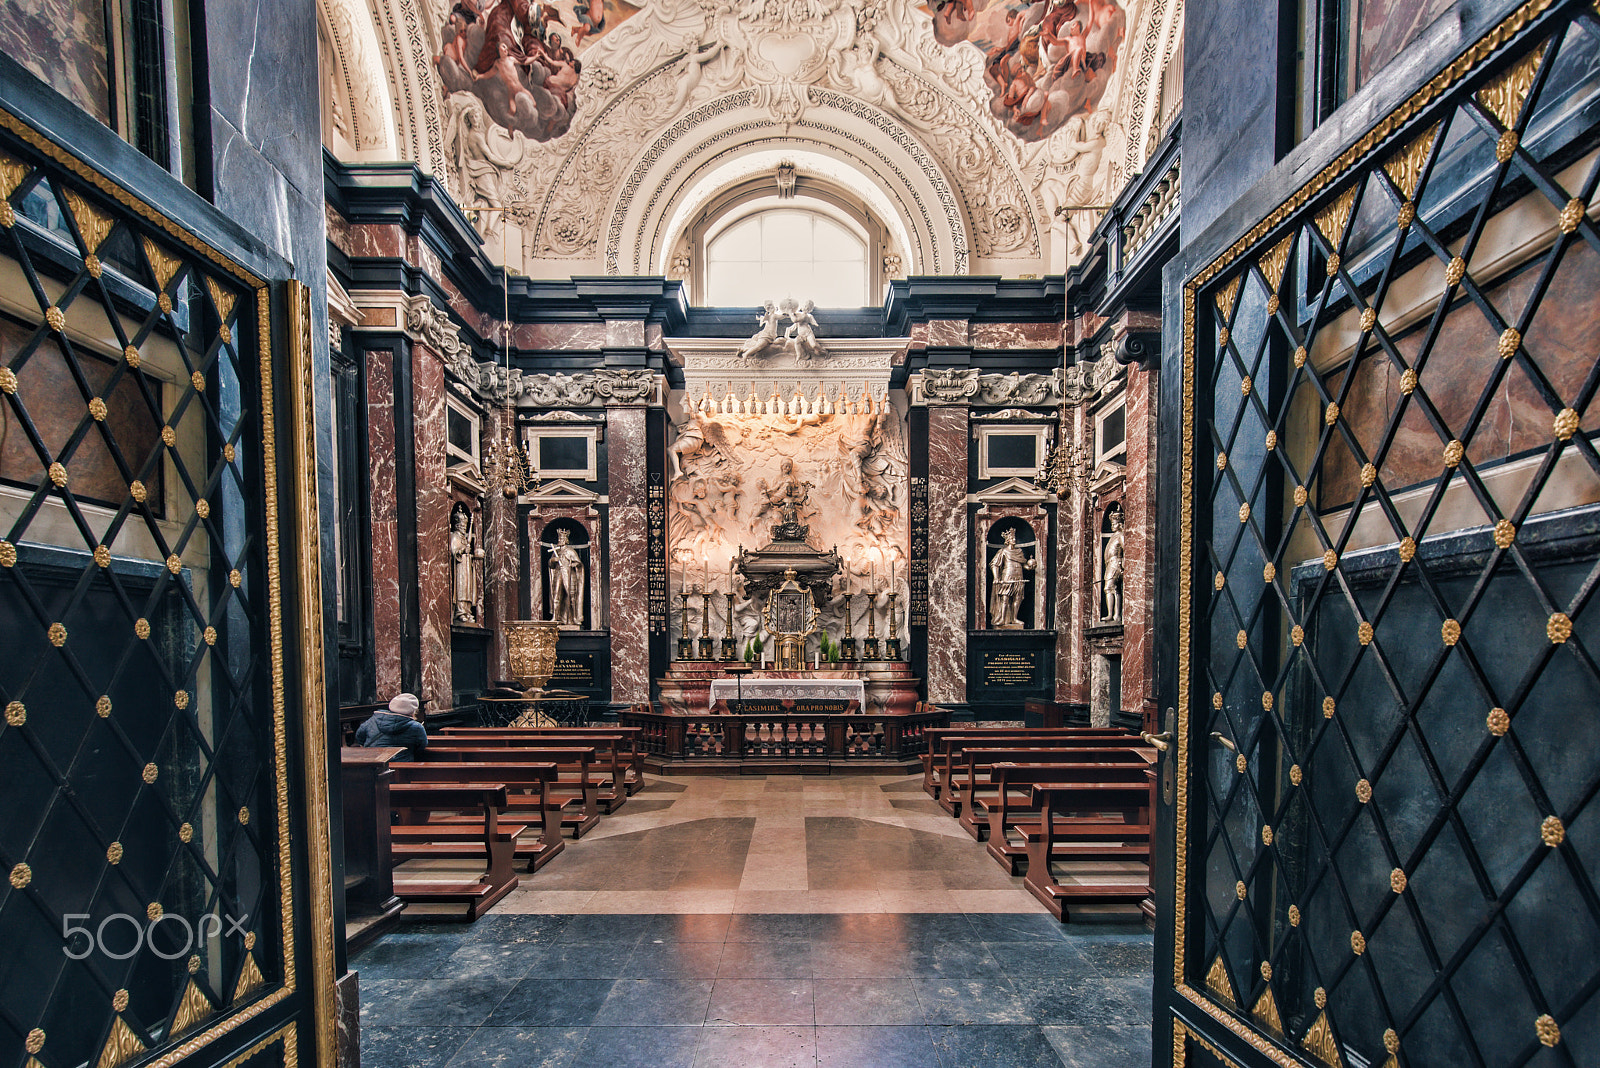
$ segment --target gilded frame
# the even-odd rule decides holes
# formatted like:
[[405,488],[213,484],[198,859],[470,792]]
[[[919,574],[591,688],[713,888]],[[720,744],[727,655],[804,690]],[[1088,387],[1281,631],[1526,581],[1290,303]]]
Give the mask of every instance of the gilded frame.
[[[1325,191],[1402,140],[1415,117],[1461,83],[1481,73],[1542,16],[1559,5],[1559,0],[1527,0],[1295,191],[1241,237],[1184,282],[1182,294],[1182,436],[1180,454],[1180,491],[1177,671],[1176,794],[1173,808],[1175,838],[1172,991],[1272,1062],[1285,1068],[1305,1068],[1305,1061],[1266,1039],[1229,1009],[1187,981],[1185,971],[1189,839],[1191,699],[1193,683],[1193,626],[1194,583],[1196,340],[1199,293],[1252,252],[1265,248],[1271,235]],[[1187,1042],[1193,1041],[1233,1068],[1240,1064],[1174,1013],[1172,1034],[1174,1066],[1187,1064]]]
[[219,1010],[220,1019],[147,1063],[142,1068],[170,1068],[292,997],[300,988],[297,960],[302,948],[295,936],[295,871],[289,795],[289,746],[283,610],[284,591],[279,502],[280,457],[290,461],[292,505],[295,510],[293,558],[298,614],[315,624],[297,628],[303,758],[306,871],[299,874],[312,928],[311,1019],[293,1018],[224,1066],[233,1068],[277,1043],[282,1045],[285,1068],[298,1068],[300,1027],[309,1022],[315,1042],[314,1064],[337,1063],[337,1012],[334,967],[332,888],[323,649],[313,390],[314,333],[306,286],[290,279],[282,312],[287,318],[289,411],[283,415],[286,440],[280,443],[274,391],[278,383],[274,364],[271,283],[74,155],[11,110],[0,105],[0,128],[41,156],[70,172],[77,181],[115,202],[255,294],[262,396],[264,511],[268,601],[279,903],[284,961],[283,983],[235,1011]]

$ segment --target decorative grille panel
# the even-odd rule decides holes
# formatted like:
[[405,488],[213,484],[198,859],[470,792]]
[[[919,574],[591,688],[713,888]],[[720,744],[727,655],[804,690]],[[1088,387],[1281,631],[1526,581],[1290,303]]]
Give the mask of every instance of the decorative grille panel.
[[288,868],[283,721],[275,574],[269,571],[271,424],[261,391],[267,365],[264,286],[151,214],[129,208],[18,144],[0,143],[0,704],[0,870],[0,1062],[34,1068],[121,1065],[156,1050],[166,1064],[225,1025],[263,1009],[292,984],[292,958],[286,958]]
[[[1600,28],[1594,8],[1571,5],[1537,23],[1522,15],[1483,47],[1479,72],[1464,59],[1214,264],[1187,290],[1191,582],[1188,668],[1190,790],[1179,842],[1190,858],[1181,889],[1176,981],[1229,1029],[1281,1064],[1501,1066],[1600,1064],[1600,692],[1600,613],[1591,602],[1600,576],[1600,409],[1591,403],[1600,379],[1600,239],[1592,206],[1600,169]],[[1509,50],[1490,51],[1532,23]]]

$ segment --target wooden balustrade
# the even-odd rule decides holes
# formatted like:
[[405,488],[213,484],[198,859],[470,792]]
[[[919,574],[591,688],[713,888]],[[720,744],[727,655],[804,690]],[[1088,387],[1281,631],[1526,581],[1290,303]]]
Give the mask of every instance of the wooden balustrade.
[[901,760],[918,758],[927,748],[929,729],[948,725],[948,712],[936,708],[903,715],[730,713],[689,716],[656,712],[638,706],[619,715],[620,725],[640,728],[639,749],[652,756],[671,760],[704,761],[755,759],[809,759],[842,761],[865,759]]

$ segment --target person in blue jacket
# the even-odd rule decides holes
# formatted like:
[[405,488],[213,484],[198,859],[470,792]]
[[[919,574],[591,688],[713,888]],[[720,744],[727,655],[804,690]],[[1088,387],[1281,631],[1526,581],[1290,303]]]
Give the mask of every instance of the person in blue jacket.
[[428,736],[424,727],[416,718],[420,709],[419,699],[411,693],[401,693],[389,701],[388,710],[375,713],[361,725],[356,734],[357,745],[364,747],[406,747],[406,752],[395,756],[393,761],[411,761],[416,759],[416,754],[428,746]]

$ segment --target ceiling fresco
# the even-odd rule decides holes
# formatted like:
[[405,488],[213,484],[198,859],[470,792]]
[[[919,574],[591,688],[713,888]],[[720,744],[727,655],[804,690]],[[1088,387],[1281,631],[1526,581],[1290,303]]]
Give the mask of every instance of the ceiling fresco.
[[[665,229],[680,195],[717,168],[731,170],[739,152],[793,149],[804,177],[808,159],[857,174],[904,208],[898,221],[912,235],[907,272],[1043,273],[1063,270],[1081,249],[1098,216],[1066,208],[1104,203],[1138,167],[1163,113],[1160,73],[1181,36],[1181,0],[644,0],[636,6],[626,0],[320,0],[335,126],[356,131],[344,158],[378,158],[358,134],[393,116],[397,152],[437,174],[475,217],[492,255],[503,241],[510,264],[531,274],[654,273],[679,258]],[[382,56],[383,83],[373,76],[372,52]],[[649,233],[634,253],[627,234]]]

